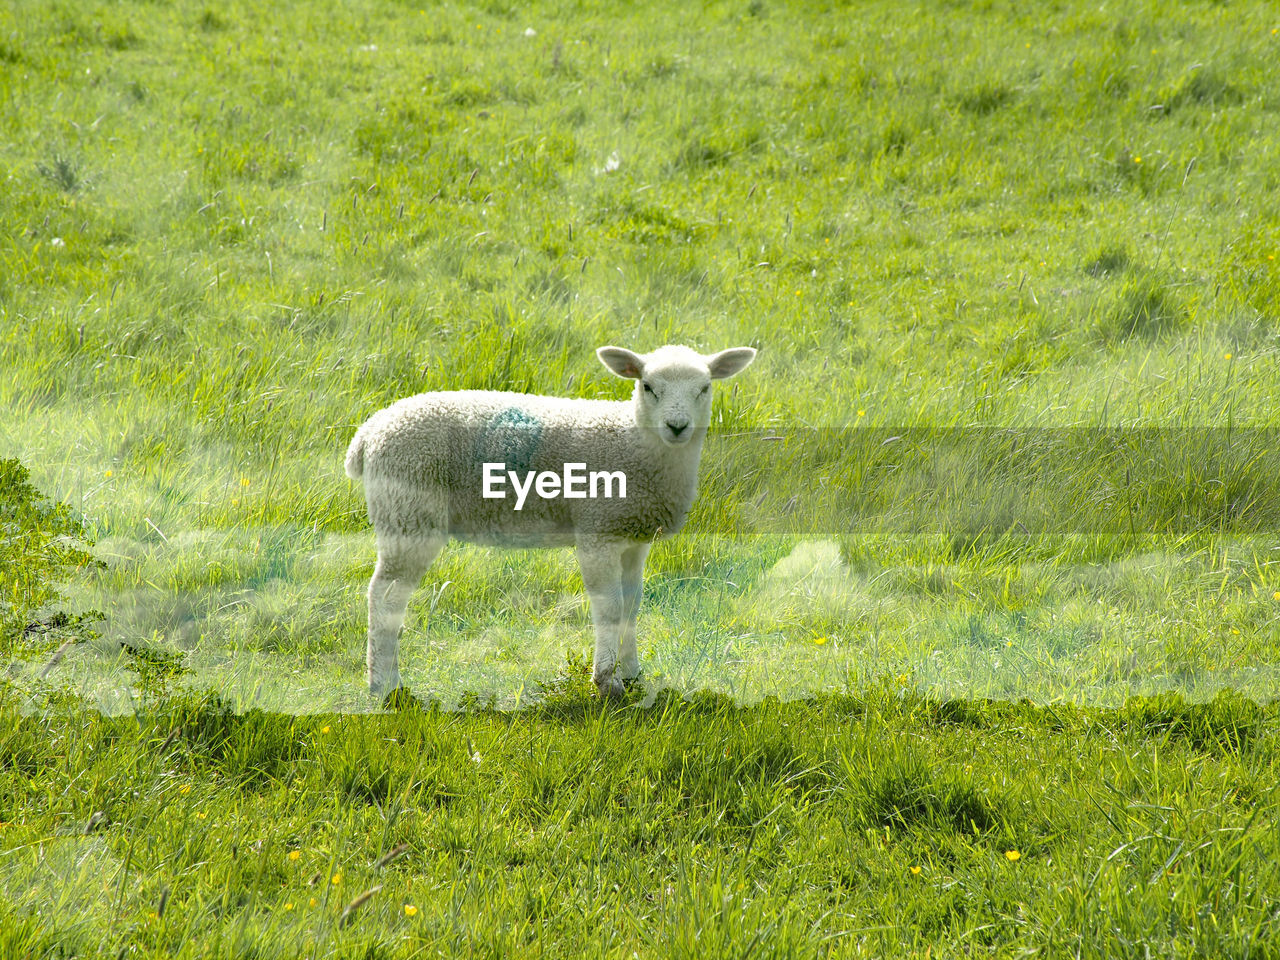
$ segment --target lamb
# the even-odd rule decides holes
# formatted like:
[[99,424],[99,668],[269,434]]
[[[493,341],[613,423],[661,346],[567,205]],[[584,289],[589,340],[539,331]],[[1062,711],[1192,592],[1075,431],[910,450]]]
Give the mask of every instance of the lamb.
[[[613,345],[599,348],[596,356],[615,375],[636,381],[630,401],[574,399],[493,391],[431,392],[405,398],[372,415],[355,433],[345,457],[346,475],[362,481],[379,554],[368,592],[367,681],[373,696],[390,695],[399,688],[398,643],[408,601],[449,537],[482,544],[513,547],[575,546],[588,598],[595,635],[593,679],[599,697],[620,697],[624,682],[640,675],[635,633],[645,559],[653,542],[680,530],[695,498],[701,449],[711,418],[711,381],[734,376],[754,361],[756,350],[741,346],[705,356],[685,346],[668,345],[643,355]],[[609,496],[587,480],[614,479],[624,477]],[[526,491],[520,510],[501,479]]]

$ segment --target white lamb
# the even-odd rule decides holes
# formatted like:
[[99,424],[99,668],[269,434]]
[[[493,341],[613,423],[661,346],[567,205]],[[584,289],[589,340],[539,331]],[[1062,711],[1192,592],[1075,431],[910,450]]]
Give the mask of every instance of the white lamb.
[[[705,357],[688,347],[668,345],[643,356],[613,345],[600,348],[596,355],[617,376],[637,380],[631,401],[585,400],[491,391],[434,392],[406,398],[374,414],[357,430],[346,455],[345,470],[352,479],[363,478],[369,516],[376,533],[378,559],[368,592],[369,614],[367,676],[371,693],[379,696],[399,688],[398,639],[409,598],[449,537],[497,546],[576,546],[595,631],[593,679],[600,696],[621,696],[623,683],[639,675],[635,631],[644,563],[651,544],[680,530],[695,497],[701,449],[711,417],[710,381],[733,376],[751,363],[757,351],[743,346]],[[625,478],[614,490],[576,489],[569,480],[575,468],[580,481]],[[541,477],[532,488],[535,473],[565,474],[564,489]],[[510,479],[511,495],[494,497],[508,490],[495,477]],[[521,484],[526,497],[516,510]]]

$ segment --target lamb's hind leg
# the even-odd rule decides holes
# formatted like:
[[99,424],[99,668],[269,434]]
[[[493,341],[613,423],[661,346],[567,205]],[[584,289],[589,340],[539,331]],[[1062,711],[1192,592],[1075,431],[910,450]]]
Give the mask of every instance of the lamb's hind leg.
[[622,683],[614,676],[617,662],[619,635],[623,619],[623,605],[621,544],[579,540],[577,550],[583,581],[588,595],[595,636],[593,664],[593,679],[600,697],[619,697],[624,693]]
[[379,697],[400,687],[401,683],[398,667],[398,643],[409,599],[419,584],[423,575],[445,544],[445,536],[432,533],[416,537],[378,535],[378,560],[368,589],[369,621],[367,652],[367,676],[370,692]]
[[622,575],[623,616],[620,631],[618,661],[616,671],[617,676],[623,681],[635,679],[640,673],[636,640],[636,627],[643,582],[643,568],[650,546],[647,542],[626,548],[621,555]]

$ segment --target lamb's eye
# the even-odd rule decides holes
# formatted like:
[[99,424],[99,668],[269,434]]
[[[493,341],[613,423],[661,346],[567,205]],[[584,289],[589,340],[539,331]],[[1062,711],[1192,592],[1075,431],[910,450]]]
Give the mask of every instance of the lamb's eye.
[[710,385],[706,383],[701,389],[699,394],[700,396],[705,395],[709,392]]
[[645,392],[656,397],[656,393],[648,383],[644,382],[642,385]]

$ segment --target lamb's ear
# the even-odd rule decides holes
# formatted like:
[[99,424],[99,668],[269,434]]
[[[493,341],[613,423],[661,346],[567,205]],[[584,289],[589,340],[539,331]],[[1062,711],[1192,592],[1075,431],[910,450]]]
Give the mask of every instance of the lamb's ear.
[[745,347],[727,349],[718,353],[705,358],[712,379],[722,379],[731,377],[745,369],[755,358],[757,351],[753,348]]
[[624,348],[613,346],[605,346],[597,349],[597,355],[600,360],[611,372],[620,377],[630,379],[638,379],[642,376],[644,364],[642,357],[635,353]]

